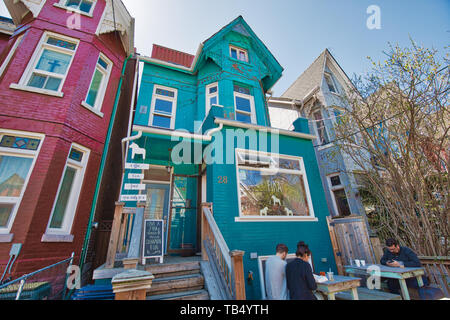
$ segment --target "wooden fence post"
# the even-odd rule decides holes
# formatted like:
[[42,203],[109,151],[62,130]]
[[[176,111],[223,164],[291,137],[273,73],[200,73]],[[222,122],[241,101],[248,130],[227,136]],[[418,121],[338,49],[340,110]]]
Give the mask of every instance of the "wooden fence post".
[[115,294],[115,300],[146,300],[146,293],[150,290],[154,276],[150,273],[145,271],[131,270],[126,271],[113,277],[111,282],[113,287],[113,291]]
[[230,252],[232,263],[232,270],[234,278],[234,284],[235,300],[246,300],[245,285],[244,274],[243,261],[243,257],[245,253],[244,251],[235,250]]
[[120,202],[116,202],[116,205],[114,214],[114,218],[112,226],[109,244],[105,268],[113,268],[115,260],[118,242],[119,233],[120,231],[121,221],[123,210],[125,204]]

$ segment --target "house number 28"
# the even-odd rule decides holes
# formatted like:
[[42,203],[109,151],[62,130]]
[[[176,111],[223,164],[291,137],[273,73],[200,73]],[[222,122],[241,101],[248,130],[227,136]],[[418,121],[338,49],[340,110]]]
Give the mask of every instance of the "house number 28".
[[228,177],[226,176],[219,176],[218,179],[218,183],[221,184],[228,184]]

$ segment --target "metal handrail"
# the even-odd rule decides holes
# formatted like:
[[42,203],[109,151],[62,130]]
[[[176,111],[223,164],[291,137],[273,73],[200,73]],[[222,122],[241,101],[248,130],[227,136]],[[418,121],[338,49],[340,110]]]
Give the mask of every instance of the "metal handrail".
[[74,252],[72,252],[72,254],[70,258],[64,260],[54,264],[28,274],[22,276],[5,284],[1,285],[0,286],[0,290],[10,286],[16,283],[20,282],[19,288],[16,296],[16,300],[19,300],[21,293],[27,279],[35,275],[59,265],[70,261],[70,265],[72,264],[74,257]]

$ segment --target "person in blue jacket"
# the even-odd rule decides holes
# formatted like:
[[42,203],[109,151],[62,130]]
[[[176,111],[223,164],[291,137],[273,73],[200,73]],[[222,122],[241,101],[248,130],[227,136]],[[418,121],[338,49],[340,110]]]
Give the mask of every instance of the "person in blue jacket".
[[[386,249],[380,261],[382,265],[386,265],[392,267],[404,268],[413,267],[423,267],[418,257],[414,251],[407,247],[399,246],[398,241],[395,239],[391,238],[386,240]],[[388,279],[388,287],[391,293],[399,294],[400,286],[399,281],[395,279]],[[419,289],[419,286],[416,278],[410,278],[406,280],[407,287]],[[426,287],[429,283],[427,278],[422,276],[423,283]]]
[[317,289],[317,285],[314,278],[312,269],[309,263],[309,259],[311,255],[311,252],[306,244],[302,242],[300,242],[297,247],[296,255],[296,259],[288,263],[286,267],[286,277],[290,298],[292,300],[317,300],[313,292],[313,291]]

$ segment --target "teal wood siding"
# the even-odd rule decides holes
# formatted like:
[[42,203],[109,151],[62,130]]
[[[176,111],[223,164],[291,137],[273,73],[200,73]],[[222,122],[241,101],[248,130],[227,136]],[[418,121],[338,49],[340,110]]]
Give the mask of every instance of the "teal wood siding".
[[[329,215],[312,142],[305,138],[286,136],[279,136],[279,149],[270,146],[271,134],[267,134],[268,148],[260,146],[259,140],[255,147],[244,141],[242,145],[236,142],[234,147],[227,145],[226,132],[230,130],[239,132],[237,140],[245,135],[247,129],[225,126],[221,132],[215,134],[212,144],[218,144],[223,152],[222,162],[207,164],[207,201],[213,203],[214,217],[230,249],[245,250],[244,263],[245,276],[251,271],[254,277],[252,282],[246,282],[247,299],[261,299],[258,266],[258,259],[250,259],[250,253],[256,253],[260,256],[273,255],[277,244],[284,243],[290,248],[289,253],[295,253],[297,243],[302,240],[309,244],[312,250],[316,272],[332,270],[336,271],[334,258],[325,217]],[[134,125],[149,126],[149,121],[154,85],[160,85],[178,90],[175,129],[204,134],[209,129],[218,127],[214,122],[214,118],[222,118],[235,119],[234,84],[248,86],[254,99],[257,126],[269,126],[268,114],[266,109],[265,94],[281,76],[282,68],[241,17],[203,43],[203,48],[192,72],[159,65],[154,62],[145,62],[137,102]],[[235,218],[239,218],[239,204],[237,174],[234,151],[235,147],[259,151],[278,152],[285,155],[303,157],[315,216],[319,221],[259,222],[236,222]],[[127,162],[146,163],[174,167],[175,174],[198,174],[198,165],[177,166],[171,162],[169,149],[177,145],[168,136],[145,133],[143,137],[135,141],[140,147],[147,149],[147,158],[144,162],[139,154],[133,161],[129,153]],[[214,107],[205,115],[206,86],[216,81],[219,87],[219,104],[224,107]],[[230,44],[248,51],[249,63],[230,58],[229,48]],[[188,185],[188,194],[193,196],[192,205],[196,205],[197,184],[193,183]],[[138,183],[128,179],[128,172],[142,173],[142,170],[125,170],[124,183]],[[231,164],[224,164],[230,148],[233,161]],[[123,190],[123,194],[137,194],[140,192]],[[301,123],[303,130],[307,131],[307,120]],[[220,183],[220,177],[227,177],[227,183]],[[136,203],[126,203],[126,206],[136,206]],[[224,140],[218,140],[221,133]],[[324,257],[328,262],[320,262]]]
[[[261,299],[258,259],[250,259],[250,253],[256,253],[260,256],[274,255],[277,244],[283,243],[287,245],[290,253],[295,253],[298,241],[306,241],[313,253],[315,272],[332,270],[337,271],[326,219],[329,213],[312,142],[309,140],[286,136],[280,136],[279,153],[285,155],[295,156],[303,158],[315,216],[319,222],[300,221],[280,222],[236,222],[235,218],[239,217],[239,207],[236,164],[213,164],[208,167],[208,201],[212,202],[216,221],[228,245],[231,250],[245,250],[244,263],[245,277],[251,271],[255,280],[246,283],[247,299]],[[228,184],[222,184],[218,183],[220,177],[228,177]],[[322,262],[323,257],[327,259],[326,263]],[[226,126],[223,131],[230,128]]]

